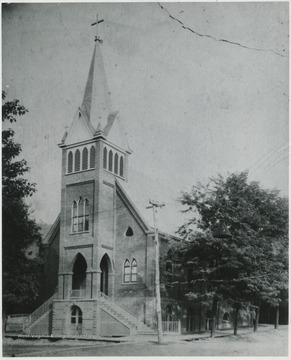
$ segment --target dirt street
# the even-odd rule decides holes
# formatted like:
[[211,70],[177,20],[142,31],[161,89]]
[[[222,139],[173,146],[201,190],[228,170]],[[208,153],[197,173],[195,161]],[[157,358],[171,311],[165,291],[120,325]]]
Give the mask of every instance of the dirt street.
[[207,338],[191,341],[185,341],[178,337],[165,337],[165,344],[161,345],[157,344],[156,340],[144,337],[129,340],[129,342],[120,343],[90,342],[62,340],[55,343],[51,343],[47,340],[33,340],[35,341],[5,339],[3,346],[3,355],[6,356],[79,356],[288,356],[288,326],[281,326],[278,331],[270,327],[259,328],[257,333],[248,332],[242,333],[237,336],[230,335],[213,339]]

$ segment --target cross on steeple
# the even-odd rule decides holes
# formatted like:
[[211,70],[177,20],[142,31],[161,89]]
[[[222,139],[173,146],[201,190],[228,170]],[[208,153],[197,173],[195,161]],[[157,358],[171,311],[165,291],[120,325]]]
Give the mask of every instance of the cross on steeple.
[[92,23],[91,26],[97,25],[96,26],[96,31],[95,42],[98,41],[101,45],[103,42],[103,41],[98,35],[98,24],[103,22],[104,20],[105,19],[99,20],[98,19],[98,14],[96,14],[96,22]]

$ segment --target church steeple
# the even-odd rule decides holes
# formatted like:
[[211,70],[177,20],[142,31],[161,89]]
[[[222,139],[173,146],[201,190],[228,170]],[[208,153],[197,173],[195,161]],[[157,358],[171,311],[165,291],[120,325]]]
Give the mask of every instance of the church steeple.
[[[98,30],[95,37],[95,44],[92,58],[81,107],[78,108],[73,121],[68,131],[65,133],[59,146],[63,147],[75,145],[78,146],[83,142],[92,141],[99,139],[106,141],[108,145],[119,149],[121,152],[129,154],[132,152],[128,145],[125,132],[118,111],[112,111],[111,102],[105,72],[100,46],[103,42],[98,35]],[[96,26],[104,20],[98,21],[98,16],[94,25]]]
[[[91,63],[86,85],[82,105],[82,107],[85,111],[88,118],[90,122],[94,128],[96,130],[100,122],[102,131],[107,124],[107,118],[111,111],[111,102],[105,72],[102,56],[99,43],[102,43],[102,41],[98,36],[98,31],[96,31],[95,44]],[[99,21],[97,16],[96,23],[92,24],[98,27],[98,23],[102,22],[103,20]]]

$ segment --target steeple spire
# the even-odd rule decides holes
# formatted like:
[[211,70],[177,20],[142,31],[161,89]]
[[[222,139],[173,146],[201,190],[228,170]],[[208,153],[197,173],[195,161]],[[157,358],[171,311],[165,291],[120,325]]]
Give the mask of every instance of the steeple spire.
[[[104,66],[99,44],[103,42],[98,35],[98,28],[96,33],[94,50],[86,85],[82,104],[82,108],[84,109],[92,126],[93,126],[96,130],[100,122],[102,131],[107,124],[107,118],[111,110],[111,104],[107,82],[105,72]],[[105,20],[98,20],[98,15],[96,16],[96,22],[91,25],[96,25],[97,29],[99,24]]]

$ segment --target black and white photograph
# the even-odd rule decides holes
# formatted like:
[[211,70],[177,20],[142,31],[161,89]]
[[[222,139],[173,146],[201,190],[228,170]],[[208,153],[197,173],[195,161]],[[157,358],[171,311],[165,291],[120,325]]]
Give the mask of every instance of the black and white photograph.
[[164,356],[288,357],[289,226],[289,2],[117,2],[2,2],[2,357]]

